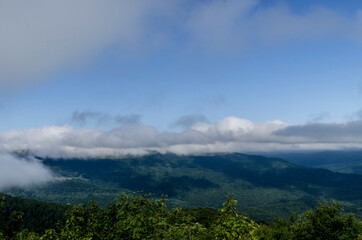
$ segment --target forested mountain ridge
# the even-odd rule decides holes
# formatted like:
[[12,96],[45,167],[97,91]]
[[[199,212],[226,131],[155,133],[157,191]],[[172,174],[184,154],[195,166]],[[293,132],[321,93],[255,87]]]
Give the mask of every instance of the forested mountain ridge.
[[147,193],[155,193],[157,197],[167,193],[170,206],[191,207],[219,207],[227,194],[234,194],[239,203],[238,207],[241,212],[256,220],[271,221],[276,217],[288,217],[291,212],[298,212],[313,207],[318,201],[333,199],[344,202],[347,211],[355,212],[359,218],[362,214],[362,175],[334,173],[328,170],[303,167],[298,166],[281,159],[235,153],[231,154],[217,154],[181,156],[173,154],[165,154],[154,153],[139,157],[127,157],[120,159],[42,159],[44,164],[54,171],[59,176],[57,181],[45,187],[25,190],[12,189],[8,192],[20,196],[67,203],[78,204],[93,199],[98,201],[101,206],[105,206],[121,192],[138,191],[143,191]]
[[317,168],[322,168],[337,172],[346,173],[362,174],[362,151],[331,151],[311,152],[289,153],[275,153],[270,155],[273,156],[280,157],[298,165]]

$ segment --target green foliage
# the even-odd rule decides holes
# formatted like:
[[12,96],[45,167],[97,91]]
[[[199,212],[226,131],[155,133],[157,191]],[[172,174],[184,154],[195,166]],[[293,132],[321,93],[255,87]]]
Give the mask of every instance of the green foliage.
[[288,222],[278,218],[272,226],[262,226],[257,232],[258,239],[278,239],[285,240],[289,239],[304,240],[346,240],[359,239],[362,233],[362,224],[351,214],[343,214],[343,209],[342,204],[332,201],[329,203],[325,202],[319,203],[315,209],[306,211],[298,217],[296,221],[293,214]]
[[[1,196],[0,199],[0,217],[2,217],[3,204],[4,200],[4,196]],[[0,231],[0,240],[4,239],[3,236],[3,235]]]
[[298,221],[294,225],[292,229],[294,233],[296,239],[307,240],[321,240],[325,239],[336,240],[342,240],[357,239],[359,233],[362,233],[362,229],[360,224],[355,218],[352,214],[342,214],[343,209],[342,204],[333,201],[329,204],[326,202],[320,203],[316,209],[307,211],[301,215]]
[[156,239],[161,237],[163,232],[167,229],[167,222],[168,212],[165,204],[165,200],[163,197],[159,200],[155,200],[151,199],[151,195],[142,194],[139,198],[134,195],[130,197],[126,195],[121,194],[116,203],[116,207],[119,209],[117,215],[118,224],[117,225],[118,231],[118,235],[131,237],[133,239]]
[[58,233],[54,230],[48,230],[41,238],[45,240],[50,239],[199,239],[206,229],[201,224],[191,222],[190,218],[179,209],[175,209],[171,212],[168,211],[164,198],[158,199],[153,199],[150,194],[142,194],[138,195],[134,193],[131,195],[121,194],[115,203],[109,204],[106,209],[99,208],[95,202],[91,202],[88,204],[75,207],[67,213],[67,219],[65,227]]
[[7,227],[6,231],[7,235],[11,237],[15,236],[18,231],[20,230],[20,225],[22,222],[24,217],[24,213],[19,211],[13,211],[10,216],[10,220]]
[[213,225],[214,225],[218,224],[218,220],[221,218],[222,214],[219,210],[211,208],[194,208],[190,209],[186,209],[182,210],[182,212],[186,218],[187,217],[192,222],[197,223],[197,222],[204,226],[205,228],[209,228]]
[[57,225],[64,225],[66,219],[65,212],[72,207],[70,206],[61,204],[45,202],[31,199],[24,199],[7,195],[3,195],[3,205],[2,212],[0,209],[0,231],[5,231],[8,227],[11,220],[11,216],[14,211],[22,212],[23,216],[22,220],[19,224],[19,230],[26,229],[33,232],[42,233],[47,229],[52,228]]
[[5,197],[3,196],[1,196],[0,199],[0,210],[3,206]]
[[197,222],[194,222],[194,218],[191,215],[179,208],[174,208],[168,218],[168,228],[165,233],[163,237],[166,239],[175,239],[179,240],[188,239],[206,239],[207,233],[207,229],[201,224]]
[[88,204],[75,207],[68,212],[67,215],[68,218],[66,222],[66,225],[61,234],[64,239],[99,239],[98,234],[102,231],[101,227],[102,221],[102,214],[103,210],[99,208],[95,202],[91,202]]
[[215,239],[248,239],[252,240],[256,239],[254,235],[255,230],[259,227],[255,222],[243,216],[239,216],[236,209],[237,201],[235,198],[229,195],[226,201],[220,211],[222,214],[218,224],[214,228],[212,232]]
[[315,209],[309,210],[297,216],[293,213],[287,221],[279,217],[270,225],[264,224],[260,225],[244,216],[239,215],[236,207],[238,201],[232,196],[228,196],[220,210],[204,208],[183,210],[179,208],[167,209],[165,198],[155,199],[149,194],[134,194],[127,195],[121,193],[114,203],[109,204],[106,208],[99,207],[96,202],[92,201],[86,204],[73,207],[67,211],[65,225],[55,225],[41,234],[20,228],[24,215],[21,211],[13,211],[5,233],[0,233],[0,240],[71,240],[75,239],[86,240],[128,239],[132,240],[145,239],[206,240],[206,239],[249,240],[349,240],[362,240],[362,223],[356,220],[352,214],[343,214],[342,205],[333,201],[329,203],[325,202],[320,203]]
[[20,231],[15,233],[10,239],[7,235],[8,239],[15,240],[39,240],[39,236],[35,233],[34,232],[30,232],[26,229]]
[[257,238],[263,240],[272,240],[276,239],[281,240],[289,240],[293,239],[294,236],[291,227],[295,221],[295,214],[292,214],[289,220],[290,221],[287,221],[281,218],[277,218],[271,226],[263,224],[256,232]]
[[[47,230],[41,239],[45,240],[50,239],[177,239],[181,240],[186,239],[222,239],[230,235],[227,239],[252,239],[253,233],[257,226],[254,222],[244,217],[238,215],[236,211],[236,200],[230,197],[219,212],[213,216],[217,217],[211,225],[207,228],[195,220],[195,213],[189,210],[185,211],[179,208],[174,208],[171,212],[167,208],[164,197],[160,199],[153,199],[150,194],[142,194],[138,195],[134,193],[131,195],[121,194],[115,203],[109,204],[106,209],[101,209],[93,201],[88,204],[75,207],[66,214],[68,218],[65,227],[58,232],[54,230]],[[200,217],[200,211],[196,216]]]
[[54,229],[48,229],[47,231],[46,229],[44,235],[40,237],[40,240],[52,240],[59,239],[58,234]]

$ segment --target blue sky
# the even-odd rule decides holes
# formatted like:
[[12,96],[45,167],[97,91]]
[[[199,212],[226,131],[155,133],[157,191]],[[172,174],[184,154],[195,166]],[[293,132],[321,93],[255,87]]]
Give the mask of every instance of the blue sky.
[[141,62],[123,63],[110,63],[122,66],[111,67],[107,66],[108,59],[100,59],[100,64],[78,71],[65,71],[57,74],[50,79],[19,90],[2,101],[2,129],[39,127],[49,125],[69,123],[68,119],[74,111],[88,111],[105,112],[116,115],[140,114],[143,121],[160,129],[169,129],[174,121],[185,115],[194,114],[201,114],[213,122],[230,115],[245,118],[254,121],[262,121],[278,119],[291,123],[305,123],[320,115],[324,115],[323,121],[340,121],[347,120],[361,108],[362,97],[361,92],[362,82],[360,77],[361,73],[362,52],[359,45],[332,43],[313,44],[309,43],[302,46],[290,46],[283,49],[258,49],[255,53],[223,59],[209,59],[203,56],[184,56],[178,60],[176,56],[154,55]]
[[[81,154],[119,148],[137,152],[135,148],[181,152],[280,150],[361,148],[362,139],[350,133],[360,131],[362,100],[362,2],[350,0],[343,1],[311,0],[302,1],[230,0],[204,0],[98,1],[61,1],[45,2],[38,0],[30,2],[20,1],[0,1],[0,50],[3,54],[0,58],[0,118],[0,150],[7,151],[28,148],[44,153],[56,144],[61,145],[56,154],[72,151]],[[324,139],[325,134],[306,136],[293,128],[342,129],[330,142]],[[98,139],[85,145],[82,129]],[[148,133],[153,136],[148,141],[130,144]],[[42,147],[44,139],[52,139],[55,143]],[[67,142],[69,138],[79,139],[77,142]],[[215,141],[203,141],[204,136]],[[31,138],[35,131],[39,136]]]

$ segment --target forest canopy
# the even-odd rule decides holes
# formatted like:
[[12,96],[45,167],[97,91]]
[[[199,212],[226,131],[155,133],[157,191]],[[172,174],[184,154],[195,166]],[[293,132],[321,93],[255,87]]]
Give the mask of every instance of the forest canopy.
[[[126,194],[122,193],[116,200],[105,208],[100,208],[95,201],[73,207],[69,207],[65,214],[65,222],[60,221],[52,227],[35,232],[21,226],[24,216],[24,212],[13,210],[6,222],[6,227],[0,235],[0,239],[95,239],[199,239],[286,239],[297,239],[316,240],[328,239],[332,240],[353,239],[362,239],[362,223],[355,218],[353,214],[344,214],[342,204],[333,201],[319,203],[315,209],[311,209],[297,216],[293,213],[288,220],[278,218],[272,224],[259,223],[239,214],[236,208],[237,200],[232,196],[228,196],[226,200],[220,209],[204,208],[190,209],[168,208],[166,204],[167,200],[165,197],[154,199],[151,194]],[[4,196],[0,201],[0,207],[4,209]],[[53,210],[49,212],[43,214],[52,215]],[[0,217],[4,217],[3,210]],[[39,220],[45,216],[38,216]],[[54,218],[60,217],[53,214]]]

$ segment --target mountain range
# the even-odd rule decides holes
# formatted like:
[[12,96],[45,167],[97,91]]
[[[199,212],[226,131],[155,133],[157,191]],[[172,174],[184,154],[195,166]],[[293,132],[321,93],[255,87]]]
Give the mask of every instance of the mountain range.
[[134,192],[141,191],[154,194],[158,197],[163,194],[167,195],[169,205],[185,208],[206,207],[219,208],[228,194],[233,194],[238,201],[238,208],[243,214],[257,220],[270,221],[277,217],[287,217],[293,212],[298,213],[306,209],[314,207],[318,201],[333,199],[344,203],[346,210],[355,213],[357,217],[362,218],[362,175],[354,174],[338,173],[325,169],[305,167],[294,164],[280,158],[268,157],[235,153],[227,153],[200,155],[183,155],[152,153],[144,156],[129,156],[117,159],[56,159],[44,158],[40,160],[56,174],[56,180],[46,186],[36,187],[29,189],[10,189],[7,193],[18,196],[62,203],[79,204],[89,200],[96,200],[101,206],[105,206],[121,192]]
[[362,151],[323,151],[319,152],[312,152],[278,153],[274,153],[269,156],[282,158],[298,165],[316,168],[323,168],[328,169],[335,172],[347,173],[362,174]]

